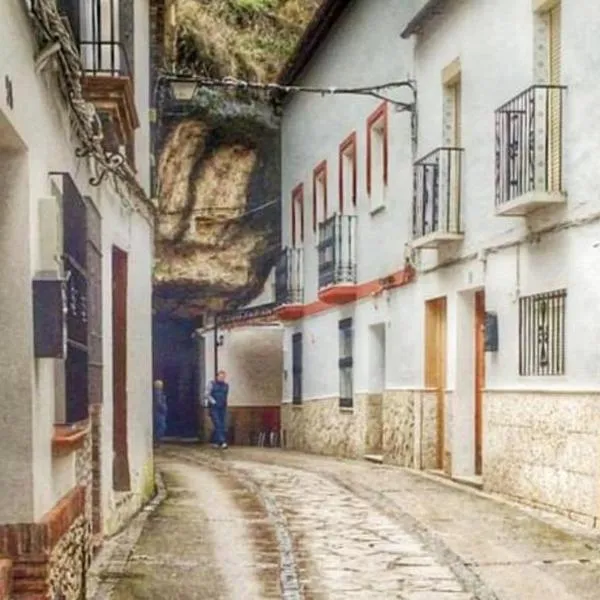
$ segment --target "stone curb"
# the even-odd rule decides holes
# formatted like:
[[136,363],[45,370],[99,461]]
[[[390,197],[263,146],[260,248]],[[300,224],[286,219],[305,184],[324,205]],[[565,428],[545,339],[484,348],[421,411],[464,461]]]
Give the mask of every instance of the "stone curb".
[[[537,519],[564,531],[587,539],[600,545],[600,528],[586,525],[578,520],[561,513],[515,500],[492,492],[487,492],[472,486],[458,482],[448,477],[424,471],[408,468],[398,467],[416,476],[474,496],[524,512]],[[384,465],[393,469],[394,465]]]
[[155,476],[155,484],[157,492],[153,499],[138,512],[124,529],[113,537],[105,540],[101,550],[94,560],[87,576],[88,582],[88,588],[86,596],[88,600],[110,600],[114,589],[124,574],[130,557],[135,546],[138,542],[148,518],[153,514],[166,498],[167,492],[161,473],[157,470]]

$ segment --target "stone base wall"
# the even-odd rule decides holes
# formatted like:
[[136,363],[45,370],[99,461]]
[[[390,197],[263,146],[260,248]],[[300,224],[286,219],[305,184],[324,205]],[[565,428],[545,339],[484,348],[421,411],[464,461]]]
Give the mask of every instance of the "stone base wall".
[[594,524],[600,513],[599,485],[600,481],[600,395],[514,392],[495,392],[487,391],[484,398],[483,473],[484,489],[513,497],[519,501],[551,509]]
[[354,399],[354,407],[350,409],[340,408],[338,397],[305,401],[302,405],[294,406],[287,404],[282,406],[282,439],[288,449],[297,450],[321,454],[352,458],[363,457],[366,451],[366,438],[369,395],[357,395]]
[[383,449],[385,462],[416,469],[434,469],[437,465],[437,398],[435,392],[420,390],[388,390],[384,393],[382,414],[383,428]]
[[289,449],[353,458],[361,457],[367,454],[383,454],[386,462],[413,468],[434,469],[437,464],[437,399],[434,392],[419,390],[388,390],[381,394],[360,394],[355,396],[353,409],[340,409],[338,398],[305,401],[302,405],[283,404],[281,408],[282,445]]
[[89,556],[90,524],[85,515],[86,491],[84,487],[77,487],[60,501],[39,523],[9,524],[0,526],[0,555],[9,558],[12,562],[12,600],[44,600],[48,598],[59,598],[61,592],[66,600],[77,600]]
[[104,524],[104,534],[109,537],[115,534],[124,528],[131,520],[153,496],[155,492],[154,465],[153,459],[151,459],[143,466],[136,491],[122,492],[117,492],[113,494],[113,500],[108,512],[106,520]]
[[383,394],[370,394],[365,398],[367,415],[366,416],[366,434],[365,449],[367,453],[374,454],[381,454],[383,446]]
[[50,598],[60,598],[66,600],[79,600],[85,587],[85,574],[89,568],[91,556],[90,550],[91,532],[91,522],[84,516],[80,516],[73,524],[66,534],[62,537],[54,548],[48,561]]

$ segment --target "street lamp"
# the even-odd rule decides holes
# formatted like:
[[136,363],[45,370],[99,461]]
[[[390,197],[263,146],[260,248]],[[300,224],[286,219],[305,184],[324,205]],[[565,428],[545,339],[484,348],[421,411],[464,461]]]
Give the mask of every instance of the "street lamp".
[[179,78],[177,79],[169,79],[168,82],[171,92],[174,98],[179,101],[191,101],[196,93],[197,85],[196,81]]

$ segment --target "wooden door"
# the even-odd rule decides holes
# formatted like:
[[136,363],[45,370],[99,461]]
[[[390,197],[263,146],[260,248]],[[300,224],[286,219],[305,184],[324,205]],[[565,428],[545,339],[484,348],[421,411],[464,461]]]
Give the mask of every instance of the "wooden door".
[[128,491],[130,487],[130,476],[128,456],[128,419],[127,396],[127,289],[128,269],[128,255],[114,246],[112,253],[113,317],[113,462],[113,488],[118,491]]
[[[444,469],[445,440],[445,411],[446,345],[446,297],[428,301],[426,305],[425,385],[428,389],[435,390],[437,398],[437,469]],[[450,458],[449,454],[446,461],[446,468],[450,469]]]
[[475,296],[475,406],[475,473],[480,476],[482,472],[482,444],[483,440],[482,417],[482,413],[483,391],[485,387],[485,295],[483,291],[478,291]]

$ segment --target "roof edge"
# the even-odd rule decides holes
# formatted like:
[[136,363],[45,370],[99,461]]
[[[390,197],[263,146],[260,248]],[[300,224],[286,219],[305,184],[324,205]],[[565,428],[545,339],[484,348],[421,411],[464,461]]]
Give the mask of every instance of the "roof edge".
[[293,52],[281,70],[276,80],[279,85],[292,85],[310,62],[321,45],[325,40],[333,27],[352,0],[324,0],[316,11],[297,44]]
[[405,27],[401,34],[402,39],[408,39],[413,35],[421,32],[422,29],[426,22],[435,16],[441,13],[442,8],[446,4],[448,0],[428,0],[423,6],[409,22]]

